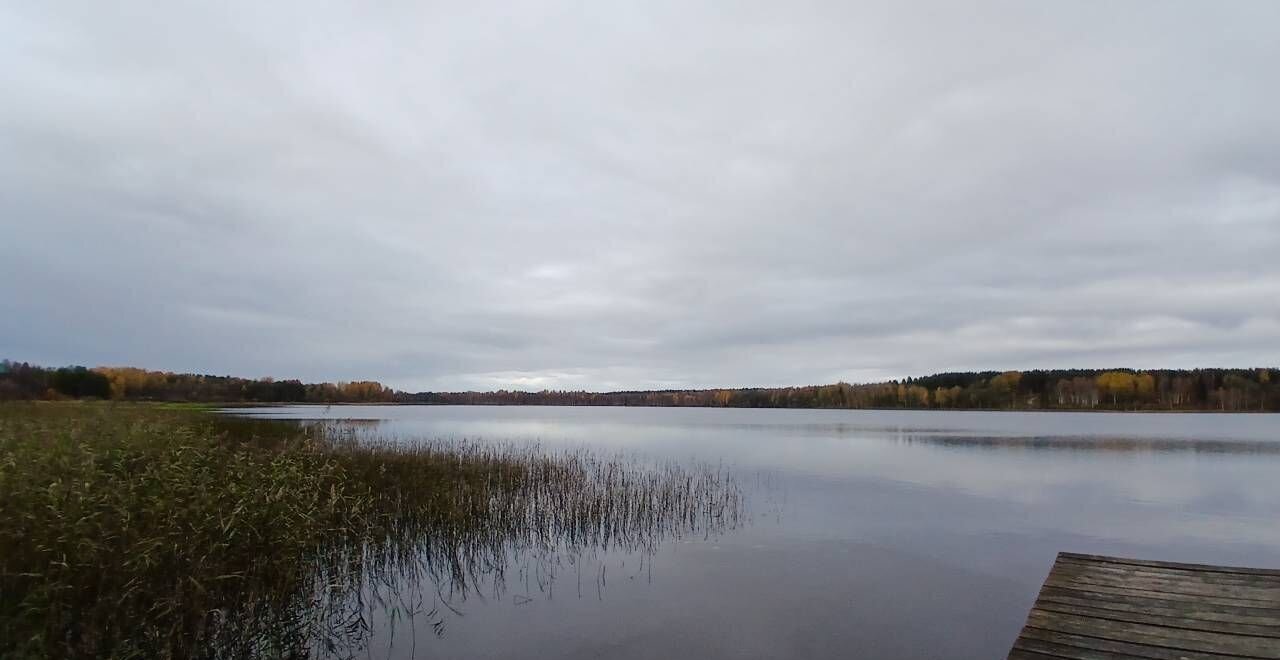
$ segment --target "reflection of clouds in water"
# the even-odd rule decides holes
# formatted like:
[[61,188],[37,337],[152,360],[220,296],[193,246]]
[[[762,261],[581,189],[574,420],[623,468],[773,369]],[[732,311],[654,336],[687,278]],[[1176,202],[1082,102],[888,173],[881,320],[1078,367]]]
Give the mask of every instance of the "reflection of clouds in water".
[[727,432],[773,436],[854,435],[869,433],[939,433],[953,435],[1008,436],[1103,436],[1229,440],[1233,439],[1280,440],[1279,416],[1206,413],[1111,413],[787,409],[508,406],[335,406],[294,406],[232,410],[240,414],[266,414],[316,418],[360,417],[382,419],[399,424],[428,425],[437,428],[469,427],[521,435],[528,433],[573,433],[581,430],[617,427],[642,431],[646,437],[665,430]]
[[797,480],[816,478],[891,482],[1037,506],[1065,497],[1110,498],[1139,505],[1204,509],[1230,490],[1233,512],[1258,510],[1275,504],[1268,461],[1280,453],[1280,416],[1199,414],[1130,414],[708,409],[675,408],[439,407],[336,406],[269,409],[274,413],[340,419],[377,418],[383,423],[352,427],[364,434],[534,442],[547,447],[593,447],[625,450],[663,459],[724,461],[744,470],[774,470]]
[[[793,543],[800,561],[823,562],[814,571],[831,575],[861,575],[857,559],[813,555],[816,543],[877,543],[896,556],[927,556],[949,568],[1025,577],[1027,595],[1033,595],[1054,552],[1065,549],[1194,561],[1270,565],[1280,553],[1280,527],[1272,523],[1280,501],[1275,479],[1280,469],[1280,415],[1232,415],[949,413],[866,411],[335,406],[325,413],[322,408],[276,409],[273,415],[326,419],[364,438],[443,438],[531,446],[557,453],[587,447],[598,453],[686,464],[691,460],[729,466],[740,476],[754,522],[717,542],[727,550]],[[544,566],[536,555],[522,560],[533,587],[510,590],[492,605],[468,600],[468,617],[450,622],[480,636],[496,621],[507,630],[519,629],[533,610],[544,611],[545,621],[591,617],[597,610],[587,606],[601,560],[608,565],[609,586],[625,591],[615,578],[621,558],[590,554],[581,564]],[[656,553],[655,584],[629,597],[655,599],[644,611],[663,610],[662,599],[688,599],[685,584],[671,584],[672,571],[688,570],[692,551]],[[959,596],[932,580],[914,597],[895,590],[881,595],[904,611],[919,612],[940,594],[949,600]],[[722,593],[747,583],[758,566],[754,559],[706,584]],[[538,595],[540,575],[557,573],[556,603],[515,604],[510,594]],[[761,592],[742,592],[743,601],[794,597],[801,605],[823,597],[821,593],[795,594],[774,585]],[[1001,615],[1020,626],[1027,602]],[[576,599],[577,565],[583,566],[584,602]],[[707,569],[720,555],[706,547]],[[628,570],[640,564],[627,558]]]
[[890,440],[910,444],[925,444],[955,447],[1002,450],[1012,449],[1079,452],[1144,452],[1175,453],[1179,452],[1233,454],[1280,454],[1280,442],[1245,440],[1209,440],[1092,436],[1003,436],[959,435],[943,432],[910,431],[886,436]]
[[343,657],[364,649],[371,636],[395,640],[395,621],[406,616],[443,637],[454,615],[462,616],[470,603],[485,606],[488,600],[512,595],[523,605],[537,593],[548,599],[565,591],[602,598],[611,576],[605,558],[632,560],[635,575],[651,576],[651,558],[663,545],[689,538],[712,541],[742,524],[744,500],[732,473],[717,466],[652,466],[622,462],[585,452],[546,455],[528,447],[492,450],[471,443],[422,444],[419,455],[437,454],[439,464],[414,466],[429,470],[437,490],[427,503],[393,509],[384,514],[385,533],[336,547],[317,562],[316,624],[311,628],[313,655]]
[[[907,532],[924,535],[1011,534],[1019,538],[1073,537],[1177,549],[1191,543],[1210,547],[1228,545],[1280,548],[1280,527],[1273,524],[1275,511],[1280,509],[1280,495],[1274,485],[1276,466],[1271,456],[1220,454],[1064,453],[1015,450],[1003,452],[955,450],[928,444],[890,447],[881,450],[830,454],[825,465],[815,459],[805,473],[788,472],[791,500],[802,515],[807,506],[823,510],[807,517],[815,534],[841,533],[865,539],[878,528],[893,536]],[[846,502],[871,502],[852,506]],[[837,465],[837,455],[846,461]]]
[[[1196,452],[1065,450],[1045,451],[1016,443],[987,445],[926,443],[908,443],[880,450],[828,454],[826,476],[836,476],[841,473],[869,479],[886,479],[1026,504],[1108,498],[1149,506],[1188,507],[1224,486],[1236,494],[1239,511],[1266,509],[1277,501],[1270,475],[1276,470],[1271,460],[1258,462],[1254,454],[1243,452]],[[841,454],[848,459],[835,468],[835,463]],[[1275,455],[1269,451],[1262,456],[1269,458]]]

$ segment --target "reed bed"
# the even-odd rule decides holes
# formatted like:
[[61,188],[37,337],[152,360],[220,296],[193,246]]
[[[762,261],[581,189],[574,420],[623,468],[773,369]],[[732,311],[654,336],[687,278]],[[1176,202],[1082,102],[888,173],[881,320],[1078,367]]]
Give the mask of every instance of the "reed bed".
[[330,427],[226,418],[199,411],[124,404],[0,404],[0,657],[290,657],[355,655],[365,644],[374,607],[397,607],[412,616],[420,610],[443,626],[442,614],[468,593],[501,592],[507,568],[531,557],[549,570],[586,552],[617,550],[651,552],[659,543],[688,534],[713,534],[739,524],[743,500],[729,471],[709,466],[653,465],[581,451],[545,452],[535,448],[490,443],[367,441]]

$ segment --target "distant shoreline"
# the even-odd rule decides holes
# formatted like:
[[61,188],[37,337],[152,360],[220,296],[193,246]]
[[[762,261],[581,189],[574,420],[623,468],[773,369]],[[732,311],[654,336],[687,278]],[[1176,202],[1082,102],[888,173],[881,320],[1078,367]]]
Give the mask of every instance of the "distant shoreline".
[[[1277,411],[1261,410],[1167,409],[1141,409],[1127,410],[1105,409],[1032,408],[1024,409],[998,408],[922,408],[888,407],[864,408],[806,407],[753,407],[680,405],[562,404],[519,403],[437,403],[415,402],[339,402],[329,403],[307,402],[247,402],[211,403],[199,402],[210,407],[233,408],[267,408],[291,406],[325,407],[350,406],[375,407],[412,407],[541,408],[612,408],[659,409],[755,410],[911,412],[946,413],[951,412],[1025,413],[1146,414],[1220,414],[1225,415],[1250,414],[1277,414]],[[171,402],[156,401],[147,403],[162,404]]]
[[300,380],[172,373],[128,367],[44,367],[0,359],[0,400],[96,399],[212,403],[227,405],[289,403],[329,404],[464,405],[529,405],[583,407],[661,407],[684,408],[911,410],[1106,412],[1280,412],[1280,368],[1116,369],[1051,369],[1020,371],[948,372],[881,382],[765,387],[592,391],[582,390],[400,391],[371,380],[307,383]]

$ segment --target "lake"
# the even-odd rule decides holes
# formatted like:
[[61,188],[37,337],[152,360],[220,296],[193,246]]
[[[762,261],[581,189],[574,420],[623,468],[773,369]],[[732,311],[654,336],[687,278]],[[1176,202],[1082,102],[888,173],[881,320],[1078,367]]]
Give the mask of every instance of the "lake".
[[671,538],[643,555],[612,550],[557,559],[513,557],[503,579],[462,594],[437,584],[432,599],[443,598],[448,607],[373,618],[368,656],[379,658],[935,658],[1004,658],[1058,550],[1156,559],[1280,568],[1280,415],[1050,413],[663,408],[388,406],[289,406],[233,411],[237,414],[296,420],[328,419],[363,436],[399,439],[440,438],[539,445],[549,451],[586,448],[602,454],[723,467],[734,475],[747,500],[743,523],[712,533]]

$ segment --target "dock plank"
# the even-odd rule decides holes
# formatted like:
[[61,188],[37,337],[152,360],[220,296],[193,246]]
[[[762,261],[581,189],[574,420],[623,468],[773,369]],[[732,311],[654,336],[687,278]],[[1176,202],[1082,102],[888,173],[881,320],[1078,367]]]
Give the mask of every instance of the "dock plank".
[[1163,626],[1205,632],[1223,633],[1276,638],[1276,644],[1280,644],[1280,627],[1268,625],[1243,624],[1198,618],[1181,612],[1173,611],[1138,610],[1130,609],[1118,610],[1042,599],[1036,607],[1047,612],[1054,612],[1124,622]]
[[1044,630],[1028,627],[1015,643],[1014,648],[1031,648],[1052,649],[1060,658],[1080,660],[1094,660],[1098,659],[1113,660],[1136,657],[1151,660],[1223,660],[1235,657],[1220,654],[1191,652],[1167,648],[1121,642],[1099,638]]
[[1059,559],[1074,560],[1082,560],[1088,562],[1107,564],[1116,564],[1176,569],[1200,573],[1206,572],[1280,577],[1280,569],[1269,569],[1180,563],[1104,556],[1064,552],[1059,554]]
[[1280,587],[1269,587],[1238,585],[1227,585],[1204,582],[1194,577],[1178,578],[1152,578],[1140,573],[1124,574],[1115,574],[1072,567],[1065,567],[1059,570],[1059,576],[1080,584],[1127,587],[1171,593],[1234,599],[1244,601],[1261,601],[1265,603],[1280,603]]
[[1197,581],[1210,584],[1236,585],[1270,587],[1280,587],[1280,576],[1212,572],[1196,573],[1183,569],[1175,569],[1118,564],[1092,563],[1077,560],[1058,560],[1064,568],[1086,569],[1092,572],[1117,575],[1131,575],[1156,579],[1184,579],[1193,574]]
[[1084,584],[1051,576],[1046,580],[1045,585],[1062,588],[1116,595],[1136,595],[1158,600],[1164,600],[1176,603],[1184,602],[1201,603],[1231,607],[1249,608],[1263,611],[1280,609],[1280,604],[1270,603],[1264,601],[1223,598],[1193,594],[1187,594],[1133,587]]
[[1125,596],[1050,587],[1046,586],[1040,593],[1040,603],[1058,603],[1084,606],[1128,612],[1143,613],[1159,616],[1187,617],[1208,621],[1255,626],[1280,633],[1280,626],[1277,622],[1280,612],[1239,607],[1199,604],[1195,602],[1181,602],[1172,604],[1164,600],[1132,596]]
[[1117,660],[1131,657],[1147,660],[1207,660],[1220,658],[1280,660],[1280,571],[1154,561],[1067,553],[1061,553],[1046,579],[1022,632],[1010,650],[1010,659]]

